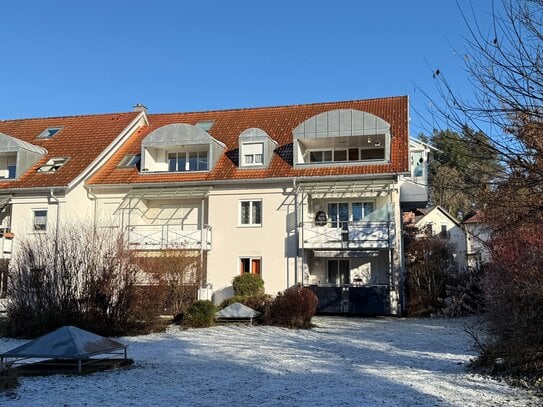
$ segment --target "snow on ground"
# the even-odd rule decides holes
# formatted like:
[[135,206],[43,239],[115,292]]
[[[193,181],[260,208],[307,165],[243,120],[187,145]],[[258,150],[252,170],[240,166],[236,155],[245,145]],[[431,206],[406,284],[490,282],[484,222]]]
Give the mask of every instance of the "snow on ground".
[[[98,373],[86,376],[23,377],[21,386],[14,394],[0,396],[0,404],[6,406],[41,405],[85,406],[138,406],[157,405],[210,406],[228,405],[245,406],[376,406],[516,406],[539,405],[541,401],[529,392],[468,372],[465,366],[474,355],[470,339],[463,330],[466,319],[419,319],[315,317],[314,322],[319,326],[311,330],[290,330],[275,327],[224,325],[211,328],[182,331],[173,325],[164,333],[119,339],[129,346],[129,357],[136,360],[135,366],[129,369]],[[0,352],[16,347],[25,341],[0,338]]]

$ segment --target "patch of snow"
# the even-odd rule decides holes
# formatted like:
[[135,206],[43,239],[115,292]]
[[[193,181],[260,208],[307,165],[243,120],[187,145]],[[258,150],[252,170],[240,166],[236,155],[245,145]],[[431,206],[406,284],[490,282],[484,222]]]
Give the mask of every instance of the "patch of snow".
[[[128,346],[128,356],[136,361],[131,369],[96,373],[86,376],[22,377],[21,386],[14,394],[0,396],[0,404],[7,406],[13,405],[116,406],[179,405],[198,406],[235,405],[239,406],[324,405],[371,406],[377,405],[400,406],[410,405],[425,406],[516,406],[539,405],[542,401],[530,392],[467,371],[465,367],[475,355],[468,335],[463,330],[466,319],[420,319],[315,317],[314,322],[319,326],[311,330],[291,330],[276,327],[225,325],[204,329],[181,330],[176,326],[171,326],[163,333],[119,339]],[[19,340],[1,339],[0,353],[23,343]]]

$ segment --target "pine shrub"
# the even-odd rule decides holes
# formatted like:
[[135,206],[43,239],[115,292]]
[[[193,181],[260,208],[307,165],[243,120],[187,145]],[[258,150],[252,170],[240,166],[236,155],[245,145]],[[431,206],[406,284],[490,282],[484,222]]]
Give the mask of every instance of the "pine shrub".
[[186,310],[183,317],[183,327],[194,328],[200,328],[209,327],[213,325],[215,320],[215,313],[217,312],[217,308],[215,306],[211,301],[205,300],[199,300],[190,305]]
[[259,275],[246,273],[236,277],[233,280],[233,287],[235,296],[247,297],[265,293],[264,292],[264,281]]

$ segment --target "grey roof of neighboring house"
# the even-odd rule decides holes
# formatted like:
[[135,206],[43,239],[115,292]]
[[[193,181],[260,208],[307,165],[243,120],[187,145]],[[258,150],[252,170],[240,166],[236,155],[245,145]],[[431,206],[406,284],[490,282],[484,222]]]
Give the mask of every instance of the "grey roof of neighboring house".
[[126,349],[126,346],[120,343],[73,326],[65,326],[0,355],[1,357],[24,358],[46,358],[69,359],[85,359],[94,355],[109,353],[116,350]]
[[217,312],[216,317],[220,319],[248,319],[257,317],[261,315],[261,313],[255,310],[240,303],[234,303]]

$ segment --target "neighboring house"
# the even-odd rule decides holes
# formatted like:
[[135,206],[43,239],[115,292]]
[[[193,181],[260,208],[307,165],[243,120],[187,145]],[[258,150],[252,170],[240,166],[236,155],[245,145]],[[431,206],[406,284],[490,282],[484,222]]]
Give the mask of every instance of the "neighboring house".
[[[39,203],[25,204],[12,187],[4,197],[14,205],[12,225],[19,224],[15,214],[34,220],[27,228],[17,225],[16,236],[56,222],[48,214],[59,201],[65,202],[61,218],[79,210],[69,210],[72,203],[91,216],[96,226],[114,228],[126,233],[129,246],[142,255],[152,255],[164,250],[185,250],[188,256],[201,256],[204,272],[201,286],[212,292],[215,303],[232,295],[232,278],[243,273],[259,274],[264,280],[267,293],[275,294],[296,283],[308,286],[319,295],[321,312],[396,314],[402,313],[403,249],[401,235],[401,207],[424,201],[424,193],[403,196],[403,184],[421,176],[412,172],[410,152],[420,147],[408,138],[408,97],[392,97],[380,99],[260,108],[169,114],[149,114],[139,105],[140,112],[117,116],[127,121],[108,142],[93,148],[96,154],[88,154],[86,166],[71,170],[62,183],[49,181],[34,192]],[[67,152],[52,150],[47,143],[55,142],[55,136],[46,141],[27,131],[5,130],[1,121],[0,130],[48,152],[20,175],[22,179],[46,179],[46,174],[37,173],[38,168],[57,165],[53,159],[71,156]],[[50,177],[68,172],[68,165],[86,146],[85,132],[80,130],[72,157]],[[40,119],[42,127],[63,127],[57,136],[67,133],[68,125],[60,122],[65,119]],[[23,184],[23,193],[32,192],[33,184]],[[72,119],[85,122],[88,116]],[[46,221],[40,209],[47,211]]]
[[467,260],[468,266],[477,269],[491,261],[491,255],[488,247],[491,237],[491,229],[485,224],[482,212],[478,210],[472,215],[465,219],[463,223],[466,231],[467,241]]
[[115,149],[124,142],[126,138],[138,128],[145,124],[145,115],[141,112],[129,113],[0,121],[0,259],[2,274],[0,281],[0,292],[5,293],[7,277],[7,264],[18,241],[26,236],[51,230],[58,227],[61,220],[76,219],[81,221],[92,217],[92,203],[87,197],[84,181],[107,160]]
[[447,243],[451,250],[458,271],[462,271],[466,270],[468,265],[467,258],[467,246],[466,233],[461,223],[443,208],[439,206],[431,208],[419,208],[403,214],[404,226],[406,228],[415,226],[417,232],[416,237],[427,236],[433,236],[442,240]]

